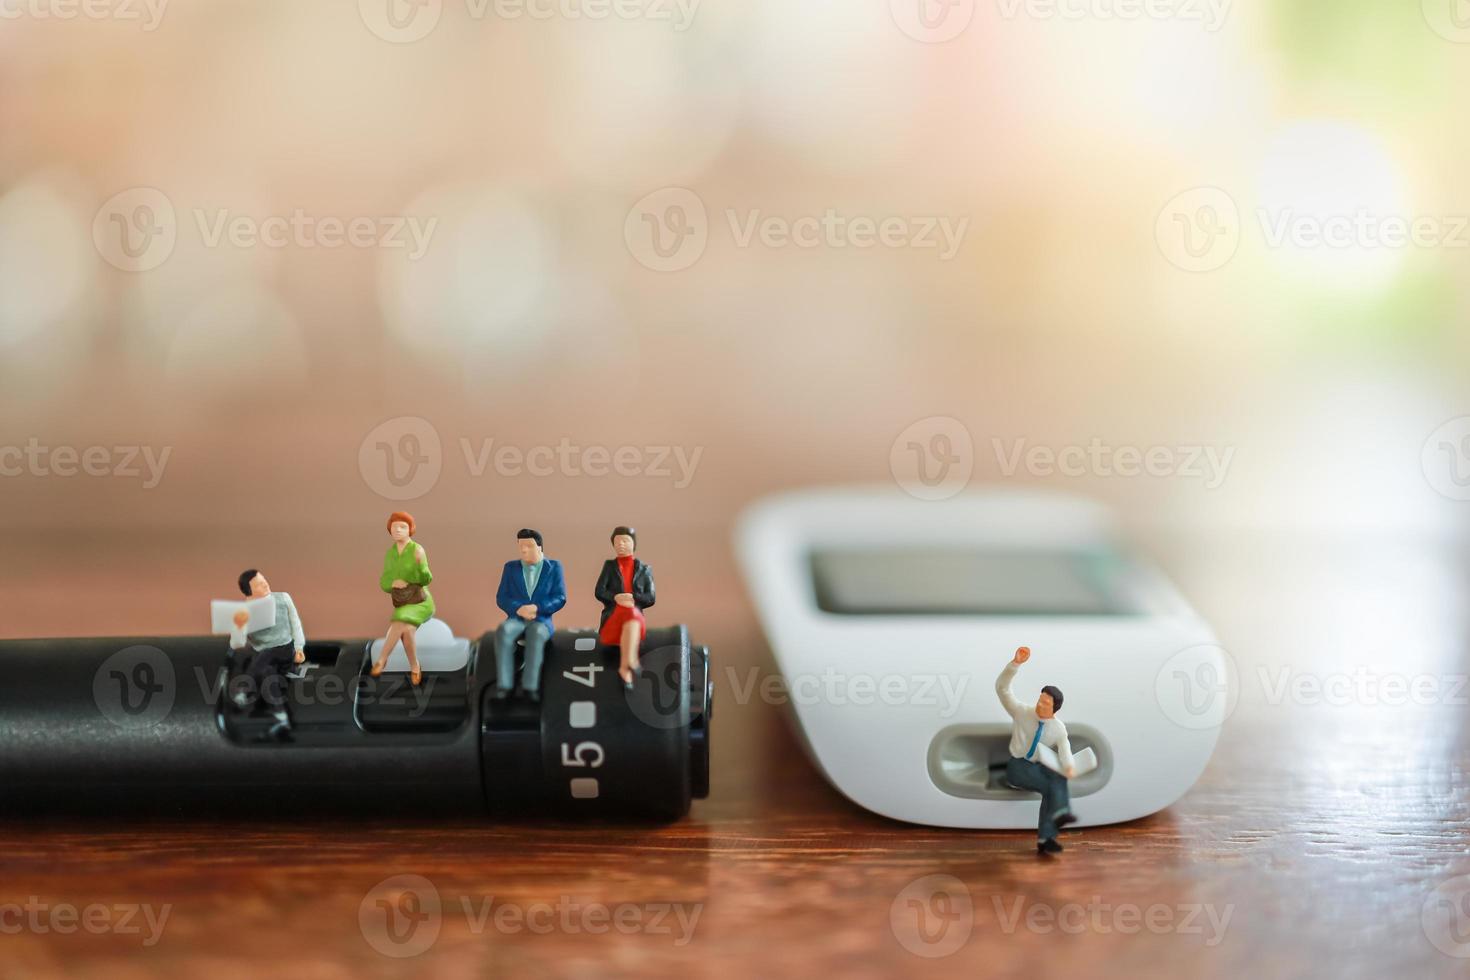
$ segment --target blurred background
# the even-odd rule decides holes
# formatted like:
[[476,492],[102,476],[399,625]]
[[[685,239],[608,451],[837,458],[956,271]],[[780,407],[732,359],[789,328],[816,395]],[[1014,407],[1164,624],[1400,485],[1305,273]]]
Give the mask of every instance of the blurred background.
[[[566,567],[571,601],[558,626],[596,623],[592,586],[614,524],[633,524],[660,586],[651,625],[686,622],[715,653],[721,709],[711,798],[663,835],[459,828],[445,836],[391,828],[308,833],[292,851],[264,832],[226,860],[213,826],[186,850],[173,839],[25,830],[5,873],[16,895],[92,896],[132,861],[143,893],[185,903],[181,939],[158,954],[177,976],[245,976],[262,934],[358,959],[351,976],[389,975],[356,933],[356,910],[391,852],[465,893],[647,895],[711,902],[697,958],[655,954],[662,971],[790,973],[792,963],[858,977],[903,974],[919,962],[896,945],[886,911],[913,878],[943,870],[975,885],[1052,899],[1238,903],[1237,940],[1187,973],[1236,977],[1269,953],[1277,975],[1460,975],[1470,917],[1465,526],[1470,497],[1470,127],[1470,2],[1463,0],[0,0],[0,583],[8,600],[0,636],[196,634],[246,566],[294,595],[312,638],[378,635],[389,611],[378,584],[390,510],[415,514],[441,616],[465,637],[496,625],[490,596],[520,526],[537,527]],[[772,667],[728,546],[740,509],[768,492],[822,483],[874,483],[930,500],[989,485],[1069,491],[1106,500],[1218,631],[1238,665],[1239,704],[1206,776],[1184,801],[1149,821],[1085,834],[1062,871],[1036,868],[1024,836],[926,831],[869,817],[815,779],[769,705],[734,692]],[[1129,976],[1196,951],[1099,935],[1076,945],[991,933],[952,963],[990,973],[1114,969]],[[540,975],[650,974],[647,943],[585,944],[566,968],[553,947],[503,941],[485,948]],[[39,970],[83,954],[108,978],[128,959],[32,936],[17,961]],[[1434,888],[1458,887],[1454,934]],[[1427,680],[1427,701],[1380,690]],[[463,961],[485,951],[457,940],[440,950]]]
[[[413,510],[430,551],[466,561],[510,558],[517,526],[566,528],[549,550],[600,559],[604,524],[639,523],[649,560],[681,527],[725,528],[744,504],[770,490],[824,481],[914,484],[917,466],[959,464],[966,484],[1046,485],[1105,498],[1138,525],[1441,536],[1460,520],[1470,474],[1465,318],[1470,273],[1470,191],[1456,97],[1470,80],[1470,12],[1462,1],[1232,0],[750,0],[251,0],[4,0],[0,29],[0,530],[42,552],[62,540],[166,563],[176,538],[221,556],[201,573],[228,585],[234,565],[314,561],[318,573],[375,577],[389,510]],[[74,560],[64,580],[107,591]]]

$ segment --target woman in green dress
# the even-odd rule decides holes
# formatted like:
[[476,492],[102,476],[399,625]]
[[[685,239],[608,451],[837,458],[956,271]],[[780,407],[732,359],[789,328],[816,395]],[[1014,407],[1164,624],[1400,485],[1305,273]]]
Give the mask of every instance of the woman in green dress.
[[422,671],[416,655],[416,629],[434,615],[435,608],[432,596],[426,587],[432,582],[432,574],[428,565],[425,550],[411,539],[415,529],[414,517],[405,512],[394,512],[388,519],[387,528],[392,540],[385,556],[380,588],[392,597],[394,610],[380,656],[371,669],[371,676],[376,677],[381,675],[395,646],[401,640],[410,665],[412,685],[419,686],[422,679]]

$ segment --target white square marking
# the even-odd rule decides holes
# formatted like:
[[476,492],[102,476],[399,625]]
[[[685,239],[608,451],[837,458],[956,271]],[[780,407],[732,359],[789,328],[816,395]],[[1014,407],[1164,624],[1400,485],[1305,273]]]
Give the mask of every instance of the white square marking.
[[574,778],[570,780],[571,798],[584,799],[593,799],[599,797],[599,784],[597,778]]
[[595,650],[597,645],[597,639],[594,637],[579,637],[574,640],[574,651],[586,651]]
[[569,723],[572,728],[584,729],[596,727],[596,703],[591,701],[574,701],[569,704]]

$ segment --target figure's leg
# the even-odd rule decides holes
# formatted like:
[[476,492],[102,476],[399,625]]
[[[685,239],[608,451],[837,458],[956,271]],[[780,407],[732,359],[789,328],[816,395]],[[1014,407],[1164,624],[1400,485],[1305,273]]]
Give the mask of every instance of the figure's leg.
[[239,709],[243,711],[252,707],[258,697],[258,685],[255,678],[256,661],[258,654],[239,651],[243,665],[239,672],[231,676],[228,691],[232,703]]
[[639,669],[639,649],[642,633],[638,620],[630,620],[624,624],[620,639],[620,666],[619,673],[626,684],[631,684],[633,675]]
[[1069,782],[1063,775],[1046,770],[1051,782],[1051,816],[1053,821],[1058,829],[1075,821],[1070,809],[1070,791]]
[[286,674],[294,660],[294,648],[289,645],[258,653],[251,672],[257,676],[260,703],[274,720],[268,734],[270,738],[289,739],[291,723],[287,703],[286,686],[288,682]]
[[631,620],[624,625],[621,640],[621,645],[629,666],[634,672],[640,668],[640,648],[642,636],[642,624],[636,620]]
[[512,618],[505,621],[497,628],[495,636],[495,652],[497,671],[496,679],[497,695],[503,697],[512,689],[514,678],[514,660],[515,644],[526,629],[524,621],[518,618]]
[[278,709],[285,703],[285,676],[286,662],[278,649],[261,652],[257,659],[261,666],[258,679],[258,689],[261,700],[273,709]]
[[545,647],[550,635],[549,628],[538,620],[526,624],[524,631],[524,644],[525,658],[521,676],[521,690],[534,698],[539,696],[539,691]]
[[1053,779],[1047,777],[1055,776],[1048,770],[1043,775],[1043,788],[1041,792],[1041,801],[1039,810],[1038,835],[1040,841],[1054,841],[1058,831],[1055,821],[1056,809],[1056,800],[1055,783]]
[[249,683],[236,691],[236,704],[242,708],[248,708],[260,704],[265,678],[269,669],[268,651],[254,651],[244,673]]
[[1026,760],[1015,757],[1011,757],[1008,762],[1006,770],[1007,781],[1016,788],[1041,793],[1045,787],[1044,781],[1039,778],[1036,770],[1042,767]]
[[416,655],[416,633],[417,627],[411,624],[405,624],[401,638],[408,660],[410,668],[410,675],[412,686],[418,686],[422,681],[422,671]]
[[1044,841],[1056,835],[1053,827],[1051,834],[1047,834],[1048,810],[1047,804],[1048,786],[1046,781],[1037,771],[1044,767],[1013,756],[1008,762],[1006,771],[1008,782],[1017,788],[1041,793],[1042,798],[1038,821],[1038,839]]
[[390,622],[378,660],[374,664],[371,670],[371,676],[376,677],[381,675],[399,639],[406,624],[396,620]]

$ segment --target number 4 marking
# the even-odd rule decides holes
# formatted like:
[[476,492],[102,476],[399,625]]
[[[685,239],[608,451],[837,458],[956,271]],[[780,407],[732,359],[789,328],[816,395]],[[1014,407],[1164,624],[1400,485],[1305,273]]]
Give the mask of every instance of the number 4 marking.
[[596,673],[605,669],[602,665],[589,664],[563,671],[563,676],[569,680],[582,684],[590,688],[595,688]]

